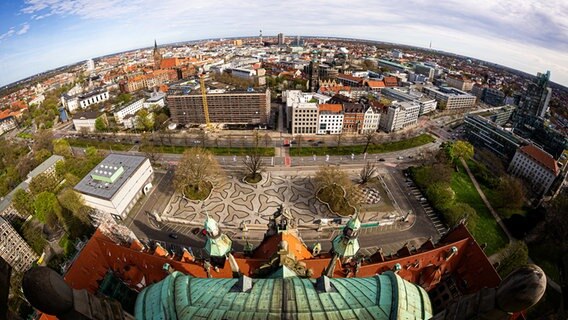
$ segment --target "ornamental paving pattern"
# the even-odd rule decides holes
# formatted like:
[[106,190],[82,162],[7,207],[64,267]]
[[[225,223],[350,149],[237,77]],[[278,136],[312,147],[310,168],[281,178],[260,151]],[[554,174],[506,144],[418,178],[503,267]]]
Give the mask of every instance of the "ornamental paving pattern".
[[[314,195],[315,186],[310,178],[305,176],[272,176],[268,174],[267,178],[257,185],[250,185],[241,181],[238,177],[228,176],[213,182],[214,188],[209,198],[204,201],[192,201],[184,198],[178,193],[174,193],[164,212],[163,216],[190,221],[203,221],[206,211],[212,217],[224,225],[237,227],[243,224],[267,224],[269,219],[281,204],[295,216],[299,224],[312,224],[315,220],[323,218],[337,218],[338,216],[330,212],[327,206],[317,200]],[[363,209],[366,221],[377,219],[385,213],[369,212]],[[367,194],[363,194],[360,200],[367,201]]]

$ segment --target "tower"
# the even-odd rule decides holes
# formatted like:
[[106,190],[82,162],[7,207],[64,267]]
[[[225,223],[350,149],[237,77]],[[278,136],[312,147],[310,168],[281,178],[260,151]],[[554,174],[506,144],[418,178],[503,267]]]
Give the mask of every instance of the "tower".
[[285,37],[283,33],[279,33],[278,36],[278,45],[284,45],[285,43]]
[[158,48],[156,40],[155,41],[153,52],[154,68],[155,70],[160,69],[162,58],[162,56]]
[[259,39],[260,44],[263,45],[263,41],[262,30],[260,30]]
[[550,70],[545,73],[538,73],[536,78],[530,83],[521,103],[521,110],[525,113],[532,116],[540,117],[542,118],[546,113],[550,99],[551,95],[551,90],[548,86],[550,79]]

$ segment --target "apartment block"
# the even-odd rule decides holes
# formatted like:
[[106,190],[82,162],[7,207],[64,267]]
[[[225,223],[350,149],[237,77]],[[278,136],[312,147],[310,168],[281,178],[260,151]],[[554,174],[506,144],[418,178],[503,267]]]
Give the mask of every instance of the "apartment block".
[[386,118],[382,121],[382,125],[381,129],[387,132],[392,132],[397,131],[412,125],[416,124],[419,116],[420,105],[414,102],[406,101],[402,102],[394,101],[388,108],[386,112]]
[[28,270],[38,258],[36,254],[24,240],[16,231],[9,222],[0,217],[0,256],[16,271],[21,273]]

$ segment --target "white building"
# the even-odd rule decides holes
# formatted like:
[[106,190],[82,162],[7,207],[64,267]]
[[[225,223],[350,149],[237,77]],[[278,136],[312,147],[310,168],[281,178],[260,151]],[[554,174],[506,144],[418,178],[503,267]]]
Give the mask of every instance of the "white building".
[[13,116],[7,116],[0,119],[0,135],[4,134],[4,133],[14,129],[15,127],[16,129],[16,122]]
[[140,197],[151,189],[154,173],[151,165],[149,159],[141,156],[136,156],[116,154],[110,154],[100,163],[85,177],[75,186],[74,190],[80,193],[84,199],[86,205],[98,210],[112,214],[115,218],[120,220],[124,219]]
[[106,101],[109,99],[109,92],[106,90],[96,90],[85,94],[78,97],[79,106],[83,109],[93,104],[94,104]]
[[282,102],[286,103],[286,114],[289,126],[290,127],[292,126],[293,112],[294,107],[304,103],[314,103],[321,104],[325,103],[331,99],[331,97],[322,94],[316,93],[305,93],[300,90],[287,90],[282,93]]
[[382,96],[391,100],[398,101],[409,101],[418,103],[420,106],[419,116],[433,112],[437,107],[437,102],[435,99],[426,97],[424,93],[408,88],[409,89],[399,88],[385,88],[381,90]]
[[[79,108],[84,109],[93,104],[99,103],[109,100],[109,94],[108,90],[104,89],[99,89],[83,94],[77,95],[73,95],[69,93],[61,95],[61,101],[63,105],[69,112],[73,113]],[[71,89],[75,91],[75,88]]]
[[38,258],[36,254],[24,240],[16,231],[9,222],[0,217],[0,256],[15,270],[20,273],[27,271]]
[[392,132],[397,131],[412,125],[416,124],[419,116],[420,106],[419,104],[414,102],[406,101],[401,102],[395,101],[388,108],[385,121],[381,121],[382,125],[381,129],[387,132]]
[[444,110],[449,110],[465,108],[469,108],[474,106],[476,101],[476,97],[465,92],[455,88],[445,87],[423,87],[423,92],[428,96],[437,100],[440,108]]
[[143,98],[142,98],[119,108],[119,110],[114,112],[114,117],[116,122],[122,124],[124,119],[127,115],[133,115],[144,107],[144,103],[145,99]]
[[165,107],[165,102],[166,94],[162,92],[152,92],[151,96],[144,101],[144,108],[148,108],[149,109],[154,107],[161,108]]
[[318,105],[315,103],[301,103],[295,104],[292,108],[291,131],[293,135],[300,134],[316,134],[317,129],[318,115]]
[[105,115],[102,113],[92,111],[90,112],[79,112],[73,115],[73,124],[76,131],[83,131],[85,130],[91,132],[95,131],[95,126],[97,118]]
[[560,171],[557,162],[551,155],[539,148],[532,145],[529,145],[518,148],[509,166],[509,172],[515,176],[526,180],[531,187],[532,191],[539,195],[543,195],[547,192]]
[[361,132],[363,134],[374,132],[376,132],[379,128],[381,112],[378,108],[372,105],[370,105],[367,109],[364,114],[363,126]]
[[86,71],[89,72],[94,71],[95,67],[95,64],[93,59],[90,59],[86,61]]
[[339,134],[342,132],[344,115],[343,110],[343,106],[340,104],[319,104],[318,107],[318,115],[317,134]]

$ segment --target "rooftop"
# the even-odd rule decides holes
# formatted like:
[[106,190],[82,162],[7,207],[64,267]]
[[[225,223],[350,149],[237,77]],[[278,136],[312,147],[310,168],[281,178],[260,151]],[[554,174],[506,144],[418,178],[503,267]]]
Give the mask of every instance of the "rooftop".
[[59,161],[61,161],[65,159],[61,156],[57,155],[53,155],[50,157],[35,168],[30,172],[28,173],[27,177],[31,179],[39,175],[45,171]]
[[558,165],[555,159],[551,155],[539,148],[533,145],[527,145],[520,148],[520,151],[527,155],[556,175],[558,174],[559,170]]
[[73,115],[73,119],[75,120],[79,120],[96,119],[101,115],[102,115],[102,113],[95,111],[87,111],[85,112],[78,112]]
[[341,113],[343,110],[343,106],[340,104],[321,104],[318,106],[319,112],[336,113]]
[[146,159],[145,157],[119,154],[110,154],[76,185],[74,189],[81,193],[108,200],[110,200],[122,186]]

